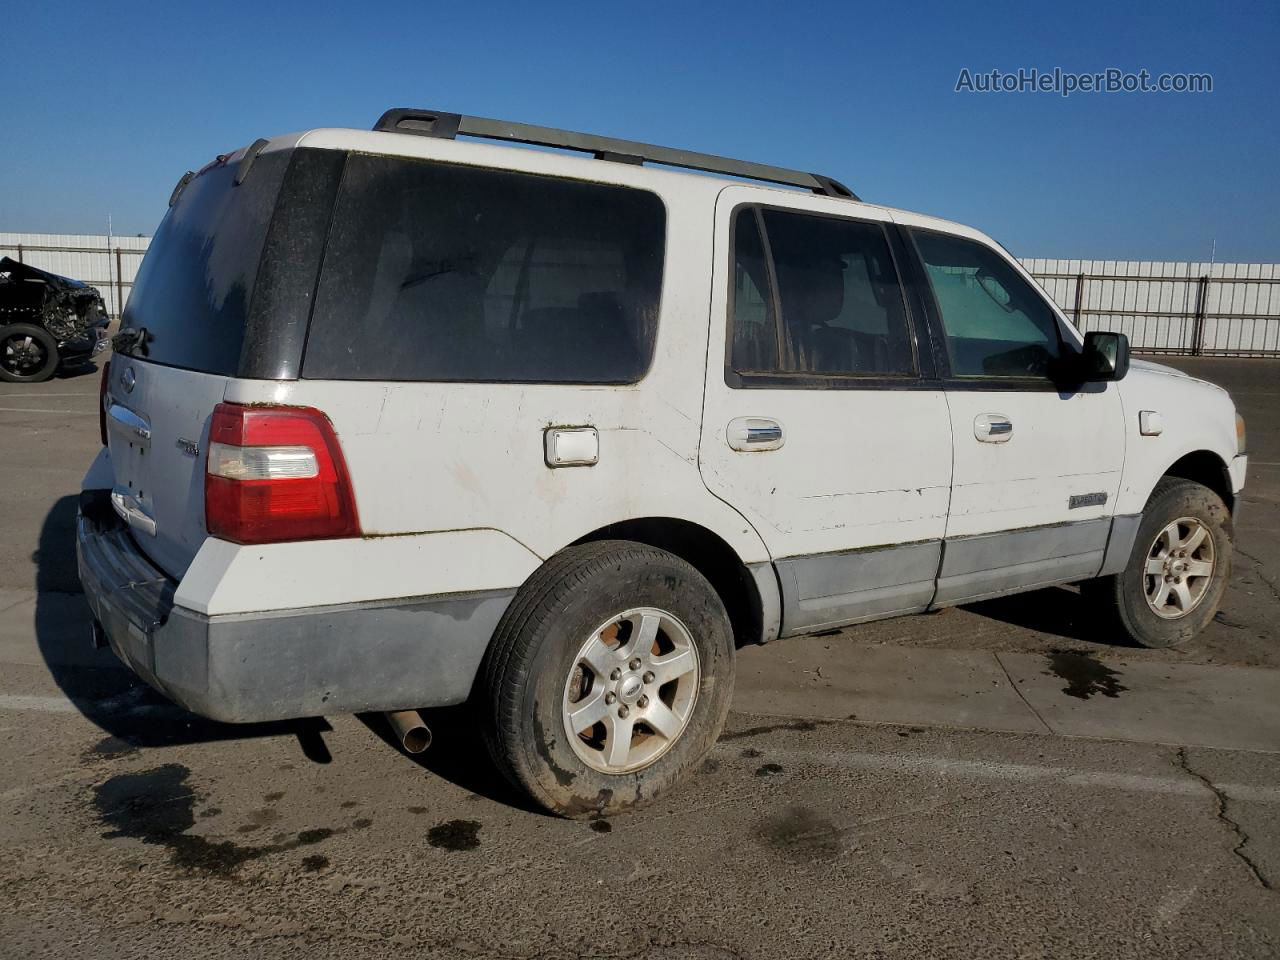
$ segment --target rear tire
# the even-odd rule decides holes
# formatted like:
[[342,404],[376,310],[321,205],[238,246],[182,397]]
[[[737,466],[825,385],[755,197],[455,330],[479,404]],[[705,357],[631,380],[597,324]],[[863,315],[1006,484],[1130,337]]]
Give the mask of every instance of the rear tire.
[[548,811],[574,818],[613,814],[651,801],[696,768],[714,745],[724,724],[733,690],[734,646],[729,618],[717,593],[693,566],[664,550],[628,541],[601,541],[570,547],[551,559],[521,588],[500,622],[480,675],[485,740],[495,764]]
[[56,372],[59,362],[56,340],[45,330],[33,324],[18,323],[0,327],[0,380],[18,383],[31,383],[47,381]]
[[1145,508],[1125,571],[1082,584],[1084,594],[1098,604],[1103,620],[1120,629],[1136,643],[1153,649],[1181,646],[1199,634],[1214,617],[1229,580],[1233,551],[1233,534],[1230,513],[1222,499],[1209,488],[1189,480],[1164,476],[1157,484]]

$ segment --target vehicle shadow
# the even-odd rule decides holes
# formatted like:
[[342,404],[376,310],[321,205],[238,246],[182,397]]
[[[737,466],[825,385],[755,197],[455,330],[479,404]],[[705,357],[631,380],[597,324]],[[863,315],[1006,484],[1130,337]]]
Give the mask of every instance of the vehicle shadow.
[[100,368],[95,361],[90,360],[83,363],[65,366],[60,366],[54,375],[54,379],[61,380],[69,380],[78,379],[98,372]]
[[434,738],[430,747],[422,753],[414,755],[404,752],[384,717],[377,713],[361,714],[357,717],[369,730],[389,747],[430,773],[469,792],[528,813],[551,816],[502,775],[493,764],[477,727],[477,719],[471,706],[466,704],[458,706],[419,710],[430,731],[442,734]]
[[1135,645],[1121,631],[1108,628],[1096,614],[1087,598],[1082,597],[1077,587],[1057,586],[963,605],[962,609],[996,621],[1054,637],[1086,643],[1114,647],[1131,647]]
[[295,736],[304,755],[315,763],[328,763],[332,759],[320,734],[332,728],[321,718],[254,724],[222,724],[187,712],[144,684],[107,649],[94,650],[90,642],[92,618],[79,582],[75,552],[75,531],[78,496],[65,496],[56,501],[42,525],[37,549],[32,557],[36,569],[34,629],[39,652],[54,682],[79,711],[108,735],[136,747],[156,747],[270,736]]

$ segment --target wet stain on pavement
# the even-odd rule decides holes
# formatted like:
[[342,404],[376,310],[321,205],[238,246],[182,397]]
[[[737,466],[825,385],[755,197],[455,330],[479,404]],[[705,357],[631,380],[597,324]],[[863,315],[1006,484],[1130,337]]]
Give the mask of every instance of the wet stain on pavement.
[[749,738],[780,731],[798,731],[802,732],[815,731],[819,726],[828,725],[833,721],[821,720],[804,719],[800,720],[753,727],[738,731],[722,734],[720,738],[721,743],[735,740]]
[[411,806],[406,809],[412,814],[417,815],[428,813],[428,808],[424,806]]
[[101,760],[112,760],[134,755],[139,752],[139,748],[125,739],[114,736],[105,737],[83,753],[82,757],[85,761],[90,762]]
[[267,803],[273,803],[278,801],[285,796],[284,792],[272,792],[264,795],[263,800]]
[[[318,829],[300,832],[294,839],[261,846],[249,846],[188,833],[195,823],[198,796],[188,782],[189,768],[179,764],[167,764],[150,770],[112,777],[94,789],[93,803],[102,822],[110,828],[101,835],[105,839],[126,837],[167,848],[173,866],[227,878],[232,878],[244,863],[272,854],[319,842],[341,831]],[[205,817],[213,807],[200,813]]]
[[427,838],[430,846],[451,851],[466,851],[475,849],[481,844],[478,835],[481,825],[478,821],[452,820],[433,826],[428,832]]
[[345,809],[350,809],[359,806],[359,803],[356,801],[345,801],[340,804],[340,808]]
[[840,830],[829,820],[802,805],[792,805],[766,819],[759,828],[759,837],[768,846],[790,859],[805,862],[832,860],[841,854]]
[[373,821],[368,818],[358,818],[352,822],[352,828],[358,830],[365,829],[372,825]]
[[249,811],[247,822],[236,828],[237,832],[243,834],[251,833],[270,825],[274,823],[280,819],[280,814],[273,809],[265,807]]
[[740,757],[745,758],[758,758],[763,756],[763,752],[761,750],[754,748],[746,748],[741,751]]
[[598,833],[606,834],[612,832],[612,826],[610,822],[601,818],[600,820],[595,820],[590,823],[590,829]]
[[1049,673],[1068,682],[1061,692],[1084,701],[1097,694],[1116,699],[1121,692],[1129,689],[1118,682],[1121,674],[1086,654],[1066,651],[1051,651],[1048,655]]
[[303,869],[308,872],[317,872],[329,866],[329,862],[328,858],[320,855],[310,855],[303,858],[301,862]]
[[783,767],[776,763],[765,763],[755,771],[755,776],[760,777],[764,777],[776,775],[783,772]]

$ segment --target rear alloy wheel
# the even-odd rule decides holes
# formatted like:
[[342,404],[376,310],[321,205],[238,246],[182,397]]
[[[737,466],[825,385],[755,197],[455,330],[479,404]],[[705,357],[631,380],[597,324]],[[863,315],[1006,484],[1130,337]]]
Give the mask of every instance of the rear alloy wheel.
[[39,326],[19,323],[0,328],[0,379],[9,382],[42,382],[53,376],[58,364],[57,344],[49,333]]
[[716,591],[694,567],[667,551],[628,541],[600,541],[567,548],[540,568],[517,593],[498,628],[482,669],[486,741],[495,763],[542,806],[566,817],[610,815],[652,800],[696,768],[714,745],[727,714],[733,686],[734,648],[729,618]]
[[1160,648],[1177,646],[1191,640],[1212,620],[1222,599],[1229,578],[1233,545],[1230,513],[1221,497],[1209,488],[1184,478],[1162,477],[1146,504],[1126,569],[1120,573],[1082,584],[1082,592],[1097,601],[1106,623],[1116,627],[1142,646]]
[[578,653],[565,686],[562,714],[566,737],[583,763],[603,773],[620,774],[639,769],[659,759],[681,736],[690,718],[697,698],[700,672],[696,646],[687,628],[669,612],[650,607],[628,610],[592,631]]

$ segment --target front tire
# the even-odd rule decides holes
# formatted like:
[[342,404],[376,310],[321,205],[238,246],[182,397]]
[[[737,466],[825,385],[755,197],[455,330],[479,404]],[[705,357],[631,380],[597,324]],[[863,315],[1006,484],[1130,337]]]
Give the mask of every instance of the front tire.
[[1230,513],[1220,496],[1203,485],[1176,477],[1164,477],[1159,481],[1148,502],[1125,571],[1087,583],[1086,591],[1100,603],[1102,615],[1140,645],[1153,648],[1175,647],[1190,641],[1211,621],[1217,611],[1229,579],[1233,552],[1233,534]]
[[654,799],[698,766],[717,740],[727,714],[733,687],[734,651],[730,621],[718,594],[693,566],[666,551],[629,541],[601,541],[570,547],[550,560],[521,588],[499,625],[481,672],[486,743],[497,767],[545,808],[569,818],[615,814]]
[[0,381],[33,383],[47,381],[57,370],[59,358],[56,342],[46,330],[33,324],[18,323],[0,327]]

